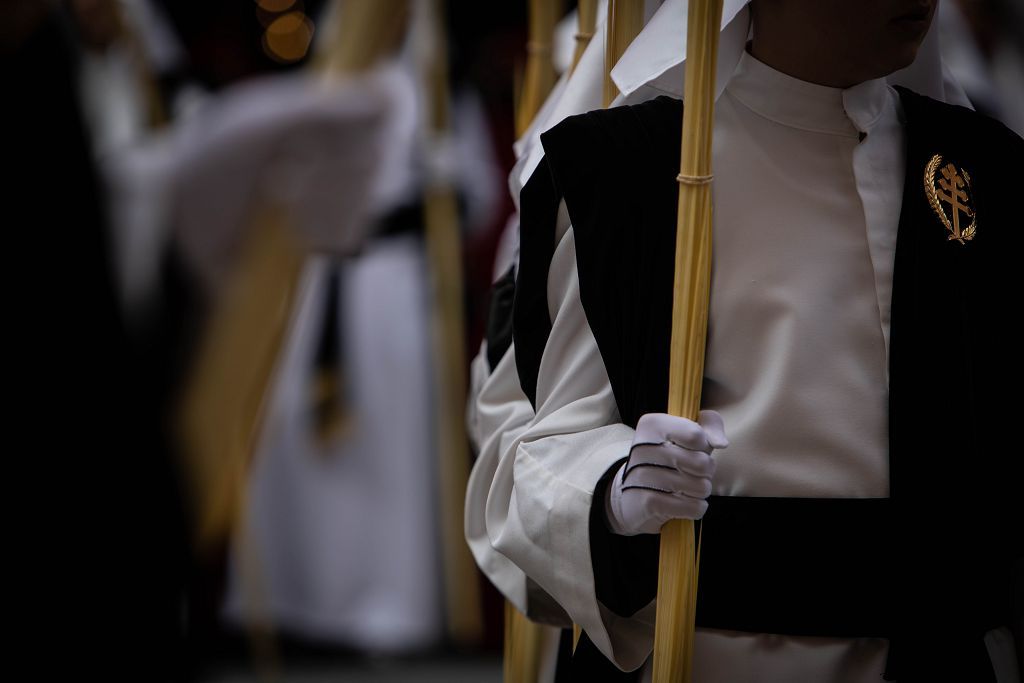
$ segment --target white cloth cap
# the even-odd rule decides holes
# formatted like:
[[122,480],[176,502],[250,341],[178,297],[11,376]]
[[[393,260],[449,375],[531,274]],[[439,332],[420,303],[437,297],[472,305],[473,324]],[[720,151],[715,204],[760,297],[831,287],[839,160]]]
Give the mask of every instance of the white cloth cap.
[[175,230],[187,257],[208,285],[215,285],[233,256],[252,214],[263,202],[283,206],[308,248],[339,253],[352,252],[362,244],[372,216],[396,204],[409,188],[416,117],[411,84],[403,71],[386,65],[357,79],[332,84],[306,76],[278,76],[250,81],[226,92],[202,110],[177,134],[174,209]]

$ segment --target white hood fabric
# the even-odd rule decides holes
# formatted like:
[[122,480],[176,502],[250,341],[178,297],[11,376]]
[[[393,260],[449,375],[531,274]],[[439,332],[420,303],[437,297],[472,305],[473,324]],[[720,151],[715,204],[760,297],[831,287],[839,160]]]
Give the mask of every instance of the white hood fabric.
[[364,241],[371,217],[394,205],[411,184],[411,152],[416,120],[411,87],[405,74],[393,66],[380,68],[360,78],[334,85],[302,75],[272,76],[239,85],[206,106],[178,132],[174,206],[176,234],[190,262],[208,285],[217,284],[233,257],[254,207],[262,201],[285,207],[309,248],[341,254],[354,252]]
[[[680,98],[683,94],[688,15],[688,0],[665,0],[655,15],[626,51],[610,74],[622,94],[619,104],[639,101],[635,95],[645,86]],[[889,76],[886,80],[892,85],[902,85],[920,94],[948,103],[970,106],[965,93],[942,62],[940,50],[939,22],[935,19],[912,65]],[[723,91],[738,63],[750,33],[749,0],[724,0],[716,86],[718,96]]]

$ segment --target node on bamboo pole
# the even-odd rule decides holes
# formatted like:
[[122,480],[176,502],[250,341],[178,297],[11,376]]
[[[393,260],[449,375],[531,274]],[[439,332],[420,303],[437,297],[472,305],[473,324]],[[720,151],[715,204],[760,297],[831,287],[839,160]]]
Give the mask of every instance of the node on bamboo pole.
[[578,17],[577,31],[574,37],[575,45],[573,57],[569,73],[572,74],[595,33],[598,8],[597,0],[579,0],[577,7]]
[[550,0],[530,0],[529,13],[529,40],[527,44],[527,60],[521,94],[516,112],[516,136],[521,136],[527,129],[554,85],[556,77],[552,59],[552,48],[556,14],[560,3]]

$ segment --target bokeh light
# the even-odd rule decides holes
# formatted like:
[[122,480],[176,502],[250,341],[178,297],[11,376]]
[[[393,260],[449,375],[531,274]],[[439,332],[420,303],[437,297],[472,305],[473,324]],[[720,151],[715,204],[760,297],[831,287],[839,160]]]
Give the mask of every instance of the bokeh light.
[[289,63],[298,61],[305,57],[311,44],[314,31],[314,24],[304,13],[295,11],[285,14],[274,20],[267,28],[263,36],[263,46],[265,51],[271,58],[284,63]]
[[296,0],[256,0],[256,4],[263,10],[267,12],[278,13],[284,12],[290,9],[296,4]]

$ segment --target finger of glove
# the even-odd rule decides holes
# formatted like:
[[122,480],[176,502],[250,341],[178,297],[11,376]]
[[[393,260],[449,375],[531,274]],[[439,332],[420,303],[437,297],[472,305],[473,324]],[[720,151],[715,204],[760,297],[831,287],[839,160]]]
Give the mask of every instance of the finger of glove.
[[707,452],[683,448],[671,443],[662,443],[657,445],[645,444],[632,447],[626,466],[625,474],[631,476],[631,472],[636,468],[642,466],[666,468],[698,477],[710,478],[715,474],[716,462]]
[[637,533],[657,533],[666,522],[672,519],[701,519],[706,512],[708,506],[707,501],[678,494],[670,494],[642,489],[631,489],[624,491],[621,503],[622,515],[627,522],[627,526]]
[[642,416],[637,425],[633,444],[659,444],[667,441],[682,447],[694,450],[709,452],[711,448],[703,428],[697,423],[689,419],[662,413],[649,413]]
[[721,415],[717,411],[711,410],[701,410],[699,416],[699,422],[711,447],[715,449],[723,449],[728,447],[729,443],[725,433],[724,421]]
[[681,493],[696,498],[705,498],[711,494],[712,488],[711,478],[697,476],[658,466],[640,466],[630,470],[622,485],[623,491],[633,488],[658,490],[674,494]]

